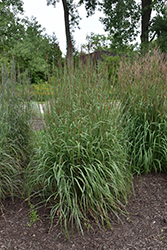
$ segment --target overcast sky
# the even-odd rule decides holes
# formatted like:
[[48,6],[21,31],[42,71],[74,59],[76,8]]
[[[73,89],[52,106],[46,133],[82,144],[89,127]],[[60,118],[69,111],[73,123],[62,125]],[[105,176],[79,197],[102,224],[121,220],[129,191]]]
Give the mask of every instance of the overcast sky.
[[[55,9],[54,6],[47,6],[47,1],[45,0],[23,0],[24,4],[25,16],[31,17],[32,16],[36,17],[38,22],[42,25],[43,28],[46,28],[46,33],[50,35],[52,35],[54,31],[58,40],[60,48],[65,55],[66,51],[66,40],[65,33],[64,18],[64,14],[62,5],[62,1],[58,1]],[[85,43],[86,35],[88,35],[92,32],[93,32],[97,34],[103,34],[105,33],[102,25],[99,20],[99,17],[102,16],[102,13],[98,12],[94,15],[92,17],[86,18],[86,12],[83,6],[80,9],[80,15],[82,19],[80,22],[80,25],[81,29],[76,29],[74,34],[74,38],[76,42],[76,46],[79,52],[81,48],[81,44]]]

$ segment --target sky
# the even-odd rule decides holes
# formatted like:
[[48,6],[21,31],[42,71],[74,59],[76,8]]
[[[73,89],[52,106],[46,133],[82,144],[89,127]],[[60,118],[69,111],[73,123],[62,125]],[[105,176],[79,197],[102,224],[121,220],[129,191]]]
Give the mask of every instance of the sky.
[[[30,18],[32,16],[36,17],[39,24],[44,28],[46,28],[46,32],[48,35],[52,35],[54,31],[56,36],[59,43],[60,48],[64,55],[65,53],[66,55],[66,39],[65,35],[64,16],[62,1],[60,1],[56,4],[56,8],[55,9],[53,5],[47,6],[47,1],[45,0],[23,0],[24,4],[24,9],[25,13],[24,14]],[[84,6],[83,6],[79,8],[80,10],[79,12],[82,19],[79,24],[79,25],[81,29],[76,29],[74,35],[74,39],[76,42],[75,48],[76,47],[80,52],[81,48],[81,44],[87,43],[86,42],[86,36],[91,34],[90,33],[92,32],[96,34],[105,34],[103,25],[100,23],[99,18],[103,14],[99,12],[97,12],[92,16],[88,18],[86,18],[86,12],[84,8]]]

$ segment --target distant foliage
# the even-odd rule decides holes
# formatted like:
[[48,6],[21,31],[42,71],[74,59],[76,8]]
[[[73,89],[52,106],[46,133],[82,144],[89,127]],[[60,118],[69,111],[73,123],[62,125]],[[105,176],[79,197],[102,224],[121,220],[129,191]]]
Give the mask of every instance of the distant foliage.
[[[10,7],[9,1],[3,1],[3,3],[0,3],[0,9],[1,13],[0,22],[0,61],[3,63],[7,63],[14,59],[17,73],[16,76],[16,82],[23,83],[24,79],[28,77],[30,78],[31,83],[37,83],[41,80],[45,81],[48,79],[48,75],[55,73],[57,66],[62,63],[61,59],[62,53],[60,50],[59,45],[57,39],[55,35],[49,36],[43,32],[45,31],[38,22],[35,17],[32,17],[30,21],[27,17],[18,18],[17,14],[22,14],[23,12],[22,6],[20,1],[12,1],[10,5],[14,8],[13,12]],[[10,69],[8,71],[10,76]]]
[[155,43],[161,48],[162,52],[163,52],[167,53],[167,41],[166,43],[167,39],[167,9],[164,15],[164,16],[159,15],[153,18],[152,25],[152,30],[151,28],[152,33],[157,35],[157,40],[156,38]]
[[54,93],[54,91],[53,86],[52,86],[48,83],[47,82],[45,83],[39,82],[39,84],[33,84],[29,87],[28,88],[27,90],[29,90],[31,94],[31,100],[42,101],[48,100],[49,99],[53,97]]
[[123,44],[118,42],[114,40],[113,35],[94,34],[96,33],[91,32],[89,36],[88,34],[86,38],[87,42],[84,44],[82,44],[82,48],[81,53],[85,53],[88,54],[94,52],[92,51],[104,50],[102,51],[107,51],[111,53],[122,54],[130,55],[134,51],[135,45],[130,44],[126,43]]

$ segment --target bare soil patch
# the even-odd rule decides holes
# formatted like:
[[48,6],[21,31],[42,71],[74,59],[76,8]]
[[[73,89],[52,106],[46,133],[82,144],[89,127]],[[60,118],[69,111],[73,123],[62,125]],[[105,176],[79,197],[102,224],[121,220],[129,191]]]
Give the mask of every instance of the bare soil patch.
[[113,219],[113,230],[107,229],[104,231],[102,230],[92,222],[92,227],[89,229],[85,227],[84,232],[84,237],[74,230],[74,235],[69,241],[63,234],[60,227],[56,225],[56,220],[51,231],[50,228],[49,211],[45,208],[41,208],[38,210],[39,220],[28,227],[29,219],[29,214],[30,208],[27,202],[17,199],[13,203],[10,198],[0,202],[0,250],[6,249],[33,250],[68,250],[72,249],[77,250],[85,249],[89,250],[100,249],[98,250],[125,249],[147,249],[154,250],[158,249],[167,250],[167,174],[151,174],[145,175],[139,177],[135,176],[134,181],[135,196],[131,195],[127,206],[127,211],[130,213],[128,218],[121,216],[122,222],[118,224],[117,220]]

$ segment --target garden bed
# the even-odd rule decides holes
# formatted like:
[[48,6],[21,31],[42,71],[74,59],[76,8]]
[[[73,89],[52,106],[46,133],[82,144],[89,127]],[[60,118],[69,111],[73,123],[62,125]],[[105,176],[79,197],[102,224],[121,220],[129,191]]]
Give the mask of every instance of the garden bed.
[[37,250],[71,250],[69,249],[77,250],[86,249],[99,250],[138,249],[136,250],[147,249],[154,250],[156,249],[167,250],[167,174],[148,174],[140,177],[134,177],[134,185],[136,196],[130,196],[127,208],[129,215],[128,219],[121,216],[122,222],[118,224],[116,219],[113,218],[113,230],[108,229],[104,231],[95,225],[89,229],[88,226],[84,228],[84,237],[74,230],[74,238],[71,236],[70,240],[66,239],[59,226],[56,226],[56,219],[51,230],[50,227],[49,212],[44,208],[38,210],[39,220],[29,226],[28,225],[30,221],[29,216],[30,208],[27,202],[23,200],[15,200],[13,204],[12,199],[7,199],[0,204],[0,249],[13,249],[26,250],[30,249]]

